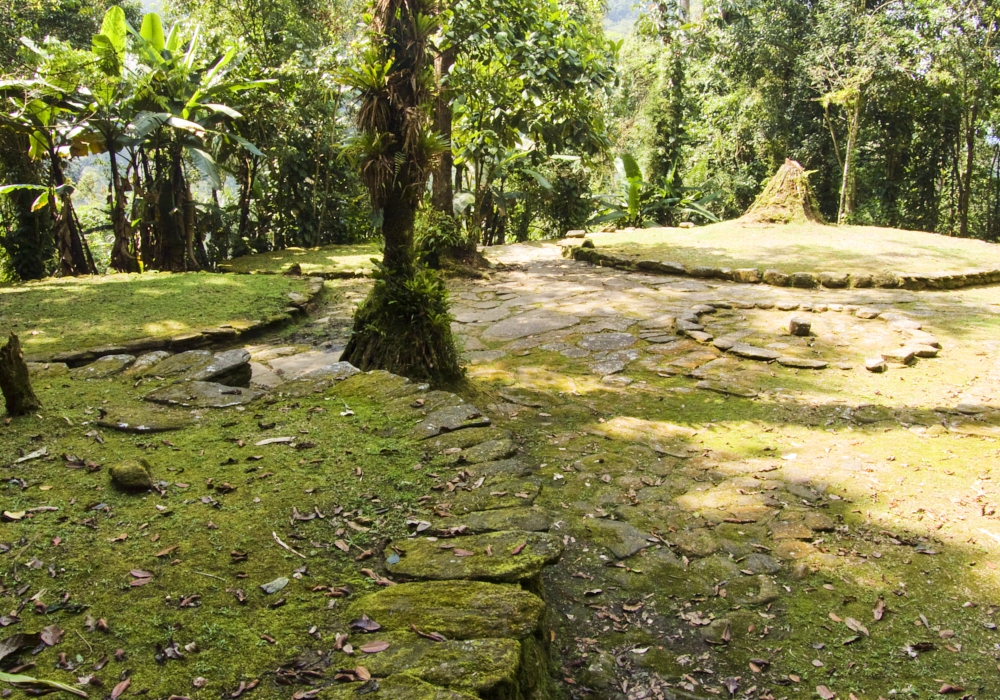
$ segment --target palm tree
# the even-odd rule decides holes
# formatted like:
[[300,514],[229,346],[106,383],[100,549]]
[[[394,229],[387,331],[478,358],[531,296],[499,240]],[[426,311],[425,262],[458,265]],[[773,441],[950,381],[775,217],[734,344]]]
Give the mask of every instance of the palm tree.
[[347,82],[359,92],[358,133],[353,145],[360,158],[361,174],[380,222],[384,241],[383,256],[372,292],[356,312],[352,336],[343,358],[362,369],[381,368],[415,378],[448,381],[461,376],[452,336],[445,287],[433,272],[416,266],[413,245],[414,218],[429,174],[447,143],[431,130],[431,101],[434,76],[427,43],[437,27],[432,2],[425,0],[375,0],[369,9],[370,26],[357,68],[347,71]]

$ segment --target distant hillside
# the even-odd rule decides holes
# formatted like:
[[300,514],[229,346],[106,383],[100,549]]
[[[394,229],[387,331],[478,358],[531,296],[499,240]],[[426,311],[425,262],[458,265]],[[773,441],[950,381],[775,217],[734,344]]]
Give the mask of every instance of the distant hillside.
[[638,14],[637,3],[633,0],[608,0],[606,13],[604,21],[604,29],[607,34],[614,37],[623,37],[628,34]]

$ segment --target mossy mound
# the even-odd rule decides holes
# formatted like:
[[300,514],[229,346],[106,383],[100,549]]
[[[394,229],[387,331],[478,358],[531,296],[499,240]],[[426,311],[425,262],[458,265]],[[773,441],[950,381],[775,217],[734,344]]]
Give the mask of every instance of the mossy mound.
[[393,700],[475,700],[477,696],[439,687],[425,682],[413,676],[405,674],[396,674],[387,678],[376,681],[377,687],[367,685],[363,683],[352,683],[335,687],[325,693],[323,697],[333,700],[353,700],[359,697],[362,688],[366,688],[363,694],[373,698],[385,698]]
[[136,461],[126,461],[112,466],[109,470],[110,477],[113,484],[122,491],[131,492],[143,491],[152,488],[153,482],[149,472],[144,464]]
[[808,180],[809,173],[796,161],[788,159],[768,182],[753,204],[742,217],[740,221],[764,224],[825,223]]

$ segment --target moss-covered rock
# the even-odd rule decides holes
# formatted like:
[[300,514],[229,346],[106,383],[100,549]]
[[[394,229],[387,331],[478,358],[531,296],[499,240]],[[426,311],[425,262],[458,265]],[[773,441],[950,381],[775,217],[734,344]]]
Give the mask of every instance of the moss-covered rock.
[[537,507],[521,507],[500,509],[471,513],[462,519],[460,524],[465,525],[471,532],[483,532],[515,529],[525,531],[541,532],[548,531],[551,526],[551,517],[544,509]]
[[400,560],[395,564],[386,564],[391,573],[405,577],[438,580],[468,579],[510,583],[532,578],[540,573],[545,566],[557,562],[563,551],[561,540],[556,536],[540,532],[501,531],[452,539],[443,544],[436,539],[420,538],[393,542],[391,548],[400,551]]
[[365,695],[359,695],[358,691],[367,684],[359,683],[351,683],[329,688],[320,696],[329,700],[355,700],[360,697],[387,700],[478,700],[476,696],[454,690],[438,687],[407,674],[396,674],[384,679],[376,680],[373,685],[366,688]]
[[152,488],[153,481],[146,465],[137,461],[127,461],[113,465],[109,470],[111,481],[119,489],[130,492],[141,491]]
[[350,606],[348,614],[356,618],[364,614],[377,621],[386,631],[408,630],[412,624],[424,632],[437,632],[450,639],[478,639],[503,637],[522,639],[538,629],[545,605],[541,599],[517,586],[473,581],[439,581],[401,584],[358,599]]

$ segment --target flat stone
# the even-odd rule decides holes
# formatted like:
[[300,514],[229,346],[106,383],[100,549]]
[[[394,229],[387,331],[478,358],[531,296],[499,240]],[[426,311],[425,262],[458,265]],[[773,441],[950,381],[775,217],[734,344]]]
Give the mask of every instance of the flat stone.
[[833,532],[836,528],[836,524],[834,520],[823,513],[811,512],[806,514],[803,519],[803,524],[811,530],[815,532]]
[[699,331],[704,330],[704,326],[697,322],[683,318],[676,320],[676,326],[679,331]]
[[809,288],[809,289],[817,287],[819,283],[816,275],[808,272],[795,272],[790,277],[790,286],[798,288]]
[[630,347],[636,343],[636,337],[631,334],[622,332],[610,332],[606,333],[599,333],[585,336],[577,345],[591,351],[607,351],[618,350]]
[[627,522],[616,520],[589,518],[584,521],[582,526],[594,543],[607,549],[618,559],[625,559],[650,546],[648,535]]
[[885,361],[905,365],[911,364],[915,359],[915,352],[910,346],[881,352],[881,356]]
[[789,493],[799,498],[812,503],[822,500],[822,495],[812,488],[805,485],[792,482],[785,485],[785,490]]
[[[479,696],[433,685],[411,675],[401,673],[377,679],[378,689],[373,695],[373,699],[380,698],[384,700],[478,700]],[[357,694],[365,687],[364,693],[370,693],[369,686],[363,682],[341,683],[323,690],[323,700],[356,700],[365,696]]]
[[735,343],[729,350],[729,352],[740,357],[761,361],[768,361],[775,360],[781,355],[778,352],[744,343]]
[[147,375],[150,368],[156,366],[170,356],[169,352],[161,350],[148,352],[141,355],[136,359],[132,365],[125,370],[125,376],[143,376]]
[[167,347],[169,343],[168,339],[160,337],[146,337],[123,343],[122,345],[126,353],[137,355],[145,351],[154,350],[160,350]]
[[776,558],[784,560],[799,560],[807,557],[816,552],[815,547],[809,543],[798,540],[790,539],[778,542],[773,549],[773,553]]
[[789,356],[782,356],[777,359],[778,363],[784,366],[802,369],[823,369],[828,366],[828,362],[819,360]]
[[774,558],[768,555],[760,553],[752,553],[740,564],[743,568],[755,574],[774,574],[781,570],[781,564]]
[[490,309],[485,309],[475,308],[456,311],[454,315],[455,320],[462,324],[477,323],[492,323],[502,320],[510,315],[510,309],[502,306],[498,306]]
[[678,337],[674,335],[653,335],[642,338],[649,343],[656,344],[670,343],[678,340]]
[[133,355],[126,354],[104,355],[91,363],[70,371],[70,376],[75,379],[85,380],[90,379],[101,379],[121,373],[136,359]]
[[232,386],[241,386],[248,387],[253,370],[249,367],[250,353],[242,348],[212,354],[207,363],[185,373],[182,378],[189,381],[209,381]]
[[924,345],[940,349],[941,345],[935,336],[923,330],[916,330],[908,329],[904,331],[909,337],[911,342],[917,345]]
[[885,360],[881,357],[875,358],[867,358],[865,361],[865,369],[873,373],[884,373],[887,369],[887,365]]
[[809,336],[811,331],[811,321],[808,319],[800,317],[791,317],[789,324],[789,332],[794,336]]
[[[895,315],[888,319],[887,327],[893,330],[922,330],[922,324],[918,321],[899,315]],[[887,315],[883,314],[883,318]]]
[[257,362],[251,361],[249,365],[251,369],[251,375],[250,386],[255,389],[268,390],[272,389],[283,384],[285,380],[264,364]]
[[813,538],[812,532],[804,523],[797,521],[790,522],[786,521],[776,521],[771,523],[771,534],[773,539],[778,540],[792,539],[799,540],[808,540]]
[[517,585],[491,583],[476,581],[433,581],[400,584],[357,599],[348,608],[348,616],[352,619],[366,615],[380,624],[385,631],[409,630],[412,625],[426,633],[437,632],[449,639],[524,638],[538,630],[546,605],[540,598]]
[[498,322],[486,329],[482,334],[485,339],[495,341],[513,340],[531,335],[535,335],[565,328],[578,324],[580,321],[579,317],[555,312],[543,309],[538,309],[514,316]]
[[513,441],[509,439],[504,438],[500,439],[489,440],[468,448],[461,453],[462,461],[472,464],[500,461],[513,456],[517,453],[517,448]]
[[615,374],[624,370],[626,365],[624,361],[613,359],[600,361],[590,366],[590,370],[595,374],[602,376],[602,377]]
[[610,375],[602,377],[601,382],[603,385],[617,388],[624,388],[633,383],[633,379],[619,375]]
[[640,327],[646,329],[655,329],[672,328],[676,325],[676,320],[675,316],[667,314],[663,314],[658,316],[640,321]]
[[193,372],[210,363],[212,359],[212,353],[207,350],[190,350],[169,356],[158,363],[151,366],[144,372],[144,376],[153,375],[166,378],[179,377],[189,372]]
[[876,318],[880,315],[881,311],[877,309],[868,307],[861,307],[855,311],[855,316],[862,319],[872,319]]
[[75,351],[67,351],[55,354],[50,358],[52,362],[64,363],[71,367],[79,366],[93,361],[97,357],[90,350],[77,350]]
[[299,379],[316,380],[330,380],[341,381],[353,376],[362,373],[360,370],[348,362],[344,361],[337,361],[331,363],[325,364],[310,370],[300,375]]
[[448,495],[448,500],[452,506],[451,511],[453,515],[462,515],[472,512],[526,506],[533,504],[541,489],[541,484],[538,478],[515,478],[500,481],[478,489],[458,491]]
[[531,532],[547,532],[551,527],[551,519],[545,510],[537,507],[515,507],[470,513],[462,518],[459,523],[466,526],[471,532],[485,532],[509,530],[517,530]]
[[700,558],[709,556],[719,550],[720,544],[710,532],[703,528],[698,528],[691,530],[683,530],[672,535],[672,542],[676,549],[688,556]]
[[534,471],[528,463],[518,459],[511,458],[468,465],[465,469],[473,474],[473,481],[479,477],[486,477],[491,490],[495,480],[506,480],[530,476]]
[[142,406],[114,409],[96,421],[98,426],[120,432],[141,434],[173,431],[183,429],[190,426],[193,422],[190,416],[173,411]]
[[817,277],[820,284],[826,288],[837,289],[847,288],[850,284],[850,275],[846,273],[834,272],[820,272]]
[[710,343],[713,339],[713,335],[704,331],[698,330],[683,330],[681,334],[694,340],[701,343]]
[[928,345],[914,345],[909,347],[917,358],[933,358],[937,357],[939,353],[939,349]]
[[562,556],[563,546],[560,537],[542,532],[525,532],[508,530],[448,539],[443,541],[418,538],[393,541],[389,548],[399,551],[400,559],[396,564],[386,564],[386,570],[391,574],[408,578],[439,580],[477,580],[501,583],[514,583],[536,577],[545,566],[555,563]]
[[694,386],[698,389],[710,391],[726,395],[744,398],[754,398],[759,395],[756,391],[747,387],[732,383],[712,380],[701,380]]
[[447,450],[451,448],[466,449],[487,441],[510,438],[510,432],[493,427],[481,427],[477,428],[470,428],[451,433],[444,433],[429,440],[428,444],[439,450]]
[[418,439],[427,439],[441,434],[466,428],[483,427],[490,425],[490,419],[484,416],[475,406],[464,402],[459,404],[445,407],[432,412],[415,426],[411,433]]
[[[361,655],[359,661],[373,676],[390,678],[405,675],[418,678],[435,686],[476,694],[513,688],[521,654],[521,644],[518,640],[495,638],[490,639],[431,641],[420,637],[412,632],[396,632],[384,634],[380,633],[364,637],[364,643],[383,641],[389,644],[388,648],[376,654]],[[384,697],[381,686],[374,697]]]
[[320,351],[308,351],[290,355],[284,355],[267,360],[266,363],[280,376],[287,380],[308,376],[315,378],[320,376],[312,373],[334,365],[338,362],[340,353],[331,353]]
[[148,401],[169,405],[200,408],[223,408],[247,404],[263,395],[263,392],[248,388],[232,387],[214,382],[192,381],[170,385],[157,390],[143,397]]

